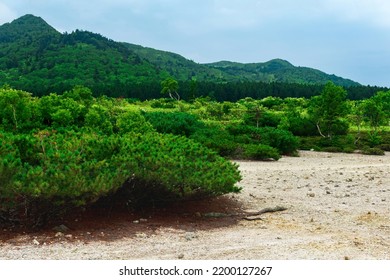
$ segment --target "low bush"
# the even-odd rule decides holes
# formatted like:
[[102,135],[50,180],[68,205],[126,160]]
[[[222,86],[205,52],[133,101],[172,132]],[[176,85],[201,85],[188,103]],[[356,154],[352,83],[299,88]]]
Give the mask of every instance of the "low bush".
[[151,107],[154,108],[168,109],[172,109],[176,107],[176,105],[177,101],[172,99],[156,99],[151,102]]
[[154,131],[154,129],[152,125],[148,122],[147,122],[145,118],[140,112],[136,111],[127,111],[119,115],[116,121],[116,127],[118,131],[121,135],[131,132],[138,133],[145,133]]
[[257,133],[260,135],[260,142],[263,144],[268,145],[272,147],[277,149],[281,154],[294,154],[299,146],[299,142],[298,138],[294,136],[291,132],[284,130],[268,127],[259,128]]
[[231,125],[227,127],[228,131],[238,139],[250,139],[250,142],[247,141],[247,144],[261,144],[270,146],[278,150],[280,154],[295,154],[299,146],[299,142],[298,138],[294,136],[291,132],[284,130],[271,127],[263,127],[257,128],[252,126],[242,125]]
[[154,128],[158,132],[166,134],[168,133],[176,135],[181,135],[189,137],[191,135],[203,124],[196,116],[188,113],[182,112],[145,112],[143,115],[147,121],[151,123]]
[[215,151],[220,155],[224,157],[231,158],[236,158],[237,150],[240,145],[233,136],[229,134],[226,130],[218,126],[213,126],[209,125],[197,130],[194,134],[190,136],[190,138]]
[[379,145],[379,148],[384,151],[390,151],[390,144],[383,144]]
[[238,166],[217,155],[217,153],[190,139],[184,137],[172,135],[162,135],[154,133],[147,134],[134,134],[124,135],[123,144],[120,154],[124,155],[128,155],[135,159],[137,166],[133,171],[133,177],[141,179],[147,187],[152,187],[157,186],[157,189],[163,189],[181,199],[196,196],[210,196],[219,195],[230,192],[235,192],[239,190],[235,185],[241,178],[238,170]]
[[296,136],[316,136],[318,135],[318,131],[316,126],[314,122],[307,118],[295,115],[291,116],[287,116],[279,127],[279,128],[290,131],[291,132]]
[[[131,182],[134,190],[144,194],[149,193],[154,195],[154,199],[183,199],[196,196],[211,196],[240,190],[235,185],[241,178],[237,166],[219,156],[214,152],[191,140],[180,136],[164,135],[153,132],[142,134],[130,133],[122,136],[114,135],[106,136],[86,130],[80,132],[68,131],[64,133],[46,130],[30,134],[0,133],[0,219],[30,226],[38,226],[74,207],[92,204],[102,197],[112,195],[127,182]],[[136,199],[129,199],[132,204]],[[130,194],[138,193],[130,190]]]
[[[119,152],[120,142],[113,137],[101,137],[97,135],[75,133],[70,131],[66,134],[58,134],[52,131],[41,131],[32,135],[23,135],[1,134],[2,141],[1,146],[5,145],[12,148],[13,153],[7,154],[2,150],[0,155],[1,167],[1,175],[7,177],[0,182],[0,215],[3,219],[15,221],[31,226],[38,226],[66,211],[67,209],[92,203],[102,196],[119,188],[130,175],[131,169],[127,168],[123,170],[119,167],[123,164],[115,160],[115,155]],[[131,165],[135,162],[129,161],[126,165]],[[27,145],[27,149],[20,144]]]
[[335,153],[339,153],[343,151],[342,148],[338,147],[330,146],[331,147],[326,147],[322,148],[323,153],[324,152]]
[[267,145],[257,144],[259,145],[253,144],[249,144],[244,146],[244,150],[243,155],[245,159],[256,160],[267,160],[272,159],[276,160],[280,159],[280,155],[277,149],[271,147]]
[[382,150],[378,148],[373,148],[367,147],[362,150],[362,154],[369,155],[378,155],[380,156],[385,155],[385,152]]

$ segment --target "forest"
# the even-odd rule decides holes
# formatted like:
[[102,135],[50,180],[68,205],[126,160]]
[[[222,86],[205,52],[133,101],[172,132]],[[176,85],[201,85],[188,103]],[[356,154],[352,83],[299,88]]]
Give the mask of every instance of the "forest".
[[196,63],[177,54],[127,43],[116,42],[101,35],[89,31],[77,30],[70,33],[60,33],[41,18],[31,15],[25,15],[11,22],[0,26],[0,86],[7,85],[32,93],[36,96],[40,96],[69,91],[76,86],[82,85],[91,89],[94,97],[104,96],[130,98],[136,98],[142,101],[161,98],[161,81],[173,76],[179,83],[182,99],[188,101],[202,97],[207,97],[220,102],[226,101],[235,102],[246,97],[260,99],[269,96],[284,98],[289,97],[310,97],[319,94],[326,82],[330,81],[346,89],[349,99],[356,100],[369,98],[379,91],[385,91],[389,89],[372,86],[365,86],[353,81],[306,67],[297,67],[282,59],[274,59],[267,62],[243,64],[225,61],[207,64]]
[[209,96],[192,98],[188,101],[181,99],[181,84],[172,78],[168,78],[160,84],[161,98],[141,101],[133,98],[94,96],[92,90],[83,86],[77,86],[61,94],[53,93],[39,97],[25,91],[3,86],[0,90],[0,193],[0,219],[3,224],[17,224],[35,227],[40,226],[72,209],[89,206],[120,193],[130,208],[136,208],[149,203],[156,205],[173,201],[200,198],[240,191],[241,174],[232,159],[263,160],[278,160],[282,156],[299,156],[298,149],[334,152],[358,152],[374,155],[381,155],[390,150],[390,91],[377,91],[372,97],[362,100],[350,100],[345,89],[330,82],[323,86],[318,95],[307,97],[272,97],[256,98],[246,97],[235,102],[215,100]]

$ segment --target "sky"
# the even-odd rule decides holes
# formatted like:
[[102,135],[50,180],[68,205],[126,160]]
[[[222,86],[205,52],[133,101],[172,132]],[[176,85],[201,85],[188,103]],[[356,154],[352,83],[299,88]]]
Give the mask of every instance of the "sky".
[[265,62],[275,58],[285,59],[295,65],[315,68],[327,73],[351,79],[365,85],[390,87],[390,0],[193,0],[0,0],[0,24],[6,23],[26,14],[32,14],[41,17],[60,32],[70,32],[76,29],[91,31],[117,41],[127,42],[162,50],[174,52],[199,63],[205,63],[226,60],[245,63],[254,62]]

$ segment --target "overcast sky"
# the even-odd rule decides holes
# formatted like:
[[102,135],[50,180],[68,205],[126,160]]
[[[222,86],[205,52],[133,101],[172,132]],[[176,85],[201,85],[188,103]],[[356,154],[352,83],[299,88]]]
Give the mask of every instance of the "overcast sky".
[[79,29],[95,32],[117,41],[122,41],[177,53],[200,63],[228,60],[239,62],[264,62],[274,58],[286,59],[295,65],[311,67],[365,84],[390,87],[390,0],[385,0],[0,0],[0,24],[11,21],[27,13],[42,17],[51,25],[61,32],[70,32]]

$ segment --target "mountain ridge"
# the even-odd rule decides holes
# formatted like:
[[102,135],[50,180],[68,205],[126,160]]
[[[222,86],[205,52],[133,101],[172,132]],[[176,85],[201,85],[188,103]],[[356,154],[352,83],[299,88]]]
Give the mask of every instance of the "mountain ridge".
[[88,31],[76,30],[70,33],[61,33],[47,23],[43,18],[28,14],[0,26],[0,85],[6,83],[16,87],[34,92],[46,93],[67,90],[73,86],[81,84],[93,88],[99,92],[108,92],[111,96],[119,95],[118,91],[132,87],[131,91],[136,95],[140,95],[137,88],[138,84],[153,84],[153,90],[157,91],[157,85],[165,78],[172,77],[180,81],[189,81],[193,80],[219,83],[234,82],[274,82],[308,84],[323,84],[330,81],[343,86],[359,86],[359,83],[333,75],[327,74],[319,70],[305,67],[296,67],[286,60],[276,59],[261,63],[241,63],[228,61],[203,64],[197,63],[178,54],[124,42],[116,42],[101,35]]

